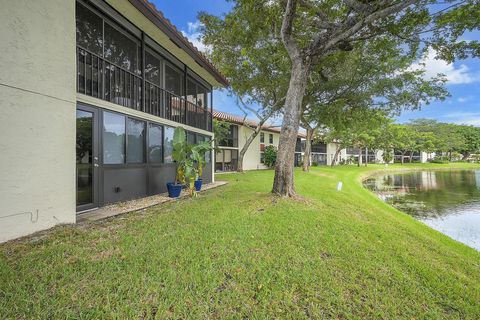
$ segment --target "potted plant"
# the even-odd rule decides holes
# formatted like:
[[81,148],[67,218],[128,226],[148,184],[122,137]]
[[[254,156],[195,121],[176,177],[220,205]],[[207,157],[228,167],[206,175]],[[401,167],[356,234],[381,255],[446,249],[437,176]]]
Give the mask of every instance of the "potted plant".
[[194,145],[189,144],[186,139],[185,130],[181,127],[177,127],[174,132],[173,141],[173,148],[172,157],[176,165],[176,174],[175,181],[167,183],[167,187],[169,196],[174,198],[179,196],[183,187],[185,187],[189,191],[191,196],[196,195],[196,191],[199,191],[201,187],[201,176],[205,162],[205,153],[211,149],[211,142],[207,141]]
[[176,170],[175,181],[167,183],[167,188],[169,197],[174,198],[179,197],[182,189],[186,182],[185,173],[185,162],[187,154],[187,148],[186,137],[184,129],[180,127],[177,127],[174,132],[173,141],[173,148],[172,157],[176,166]]
[[192,157],[196,164],[196,178],[194,183],[195,191],[200,191],[203,183],[202,174],[203,176],[203,170],[206,164],[205,157],[206,153],[213,149],[210,141],[206,141],[199,143],[192,147]]

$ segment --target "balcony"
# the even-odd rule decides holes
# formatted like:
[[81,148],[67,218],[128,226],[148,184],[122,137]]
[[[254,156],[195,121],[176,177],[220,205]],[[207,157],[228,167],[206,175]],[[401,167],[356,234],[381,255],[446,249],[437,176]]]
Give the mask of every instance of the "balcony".
[[186,100],[182,97],[176,95],[146,80],[140,75],[113,64],[99,56],[83,48],[77,46],[77,92],[83,94],[104,100],[126,107],[143,112],[182,124],[209,131],[213,131],[212,112],[207,108],[199,106]]

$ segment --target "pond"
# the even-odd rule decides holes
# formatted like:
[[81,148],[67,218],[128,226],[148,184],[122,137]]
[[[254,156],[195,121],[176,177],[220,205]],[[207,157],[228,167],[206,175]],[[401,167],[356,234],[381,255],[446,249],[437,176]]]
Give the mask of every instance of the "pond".
[[383,200],[404,212],[411,215],[429,226],[463,243],[480,251],[480,170],[453,170],[451,171],[423,171],[404,173],[393,173],[374,176],[364,181],[364,186],[373,191]]

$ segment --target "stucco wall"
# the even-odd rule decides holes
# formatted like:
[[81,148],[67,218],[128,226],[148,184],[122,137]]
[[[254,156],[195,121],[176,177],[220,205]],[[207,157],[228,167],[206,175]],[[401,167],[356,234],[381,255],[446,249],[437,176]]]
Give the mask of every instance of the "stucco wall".
[[0,242],[48,228],[57,224],[75,222],[75,8],[75,0],[18,0],[5,2],[0,11],[0,81],[0,151]]
[[[260,163],[260,134],[258,134],[256,138],[252,142],[249,148],[244,157],[243,169],[247,170],[266,169],[267,167]],[[247,127],[243,126],[239,126],[238,139],[239,151],[243,147],[248,137],[254,131]],[[262,131],[265,135],[265,147],[270,145],[269,140],[269,134],[273,134],[273,145],[278,148],[279,138],[279,134],[277,133],[266,131]]]

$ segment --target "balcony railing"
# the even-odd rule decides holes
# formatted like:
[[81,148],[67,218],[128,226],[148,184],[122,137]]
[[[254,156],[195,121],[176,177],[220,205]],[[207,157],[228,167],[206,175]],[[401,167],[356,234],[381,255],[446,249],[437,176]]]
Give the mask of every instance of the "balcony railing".
[[[211,111],[207,108],[202,107],[188,101],[183,98],[163,89],[157,85],[145,80],[140,76],[130,71],[111,63],[99,56],[83,48],[77,47],[77,92],[157,116],[166,119],[208,131],[213,131]],[[143,99],[142,87],[145,87],[145,94]]]
[[238,139],[234,138],[224,138],[224,139],[219,141],[219,146],[222,147],[238,147]]

